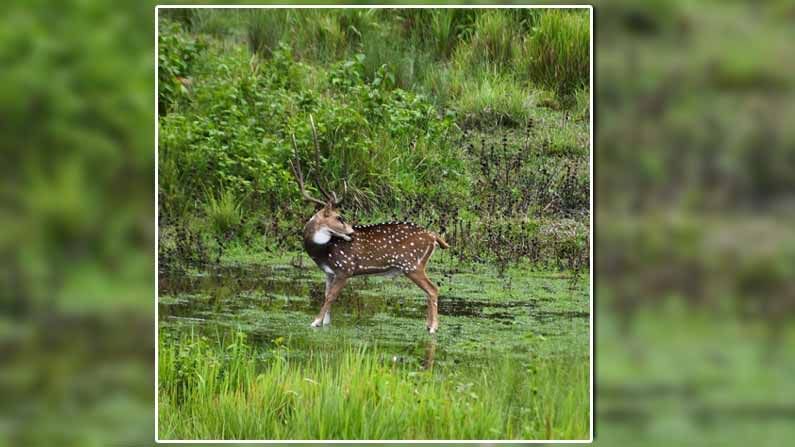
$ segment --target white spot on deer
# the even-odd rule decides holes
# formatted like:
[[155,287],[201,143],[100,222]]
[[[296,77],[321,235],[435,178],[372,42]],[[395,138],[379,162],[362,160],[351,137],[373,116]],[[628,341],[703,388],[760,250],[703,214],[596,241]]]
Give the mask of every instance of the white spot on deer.
[[327,228],[322,228],[315,232],[312,237],[312,241],[317,244],[322,245],[328,243],[331,238],[331,234]]

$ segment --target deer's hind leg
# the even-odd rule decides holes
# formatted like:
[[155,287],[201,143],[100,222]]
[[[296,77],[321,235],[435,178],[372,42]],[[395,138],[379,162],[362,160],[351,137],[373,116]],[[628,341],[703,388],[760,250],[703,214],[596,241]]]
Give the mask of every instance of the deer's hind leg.
[[428,298],[426,316],[426,327],[430,333],[435,333],[438,328],[438,289],[429,279],[424,269],[419,269],[405,274],[426,293]]

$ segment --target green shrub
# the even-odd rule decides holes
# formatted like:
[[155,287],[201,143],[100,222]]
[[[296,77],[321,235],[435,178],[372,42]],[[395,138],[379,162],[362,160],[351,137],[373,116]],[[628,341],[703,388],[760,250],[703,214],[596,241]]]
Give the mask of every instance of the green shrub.
[[205,193],[205,200],[203,206],[204,213],[207,218],[207,222],[212,232],[216,235],[225,235],[237,229],[241,223],[242,219],[241,203],[238,201],[233,192],[222,187],[217,193],[208,189]]
[[186,33],[178,23],[161,19],[161,25],[158,37],[158,89],[159,113],[163,115],[176,108],[180,102],[184,101],[188,94],[187,80],[191,75],[195,64],[200,54],[206,47],[205,42]]
[[573,99],[574,104],[572,108],[575,118],[579,120],[588,121],[590,116],[590,89],[584,86],[579,88],[574,92]]
[[[426,97],[395,88],[395,75],[384,65],[370,79],[365,79],[365,56],[359,55],[332,65],[320,75],[305,64],[297,62],[292,49],[281,44],[267,60],[261,60],[252,69],[251,58],[245,48],[212,47],[207,49],[210,62],[197,75],[189,103],[181,111],[162,118],[160,124],[160,162],[169,176],[161,191],[162,211],[179,213],[190,212],[190,203],[201,203],[205,198],[195,194],[220,184],[239,197],[245,197],[244,209],[273,210],[300,199],[287,163],[293,154],[291,135],[296,137],[302,162],[311,172],[312,180],[340,189],[344,178],[356,196],[353,202],[370,209],[377,203],[384,209],[431,186],[405,182],[406,175],[435,182],[441,178],[428,172],[449,172],[446,183],[431,183],[454,197],[460,194],[453,175],[465,175],[452,140],[455,130],[451,117],[442,115]],[[309,123],[309,114],[314,115],[318,132],[321,164],[315,166],[314,144]],[[434,147],[438,153],[428,156],[415,148]],[[305,85],[316,85],[316,89],[306,89]]]
[[558,128],[548,128],[541,131],[543,149],[546,154],[551,155],[576,158],[580,157],[587,156],[589,148],[589,135],[582,130],[572,126],[566,126],[565,123],[561,123]]
[[461,94],[456,104],[459,111],[465,118],[465,122],[473,125],[490,124],[499,124],[511,127],[522,126],[527,122],[533,104],[533,96],[529,91],[516,88],[509,79],[496,75],[492,75],[476,81],[468,81],[460,88],[467,94]]

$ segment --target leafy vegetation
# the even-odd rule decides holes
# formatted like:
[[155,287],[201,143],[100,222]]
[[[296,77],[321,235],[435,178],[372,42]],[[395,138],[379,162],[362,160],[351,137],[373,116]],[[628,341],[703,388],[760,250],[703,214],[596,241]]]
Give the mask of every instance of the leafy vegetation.
[[[215,10],[163,11],[159,37],[160,90],[159,147],[161,226],[182,225],[206,238],[207,245],[249,244],[253,249],[298,248],[296,232],[307,216],[288,166],[295,148],[316,183],[340,190],[344,180],[349,190],[345,210],[353,220],[401,219],[447,230],[457,226],[470,229],[460,237],[472,243],[453,247],[462,258],[494,261],[507,240],[486,234],[497,227],[525,245],[540,238],[539,228],[557,228],[560,218],[576,220],[575,231],[555,235],[556,245],[586,238],[588,201],[561,199],[566,193],[588,198],[588,94],[588,11],[500,10],[345,10]],[[502,142],[501,169],[523,175],[496,179],[481,167],[498,163],[493,151],[471,151],[477,135]],[[555,73],[529,70],[523,63],[544,57],[543,63],[562,67]],[[237,213],[218,213],[221,205],[239,204],[240,221],[230,224]],[[515,261],[528,254],[516,250],[500,261]],[[535,256],[528,258],[551,266],[556,258]],[[317,149],[309,126],[310,116],[317,124]],[[580,251],[571,255],[582,259],[589,244],[577,242]],[[161,247],[171,247],[176,241],[161,237]],[[550,77],[567,79],[563,84],[550,84]],[[215,190],[222,190],[225,202],[218,202]],[[499,182],[506,199],[495,193]],[[563,253],[555,248],[534,253]],[[558,265],[574,265],[571,258]]]

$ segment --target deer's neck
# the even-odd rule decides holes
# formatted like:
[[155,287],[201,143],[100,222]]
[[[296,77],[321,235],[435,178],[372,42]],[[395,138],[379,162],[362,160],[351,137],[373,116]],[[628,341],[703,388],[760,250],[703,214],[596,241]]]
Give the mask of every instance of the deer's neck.
[[311,220],[305,225],[303,237],[304,247],[310,257],[316,260],[323,260],[327,258],[332,244],[332,237],[330,232],[326,229],[322,229],[314,222]]

